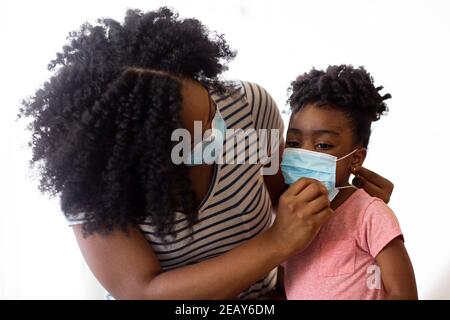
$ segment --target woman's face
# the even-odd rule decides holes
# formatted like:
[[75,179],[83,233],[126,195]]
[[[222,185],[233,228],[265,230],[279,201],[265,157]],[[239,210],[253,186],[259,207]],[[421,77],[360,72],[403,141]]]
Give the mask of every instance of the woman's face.
[[286,141],[286,148],[300,148],[308,150],[330,154],[339,158],[347,155],[356,149],[359,149],[355,153],[337,162],[336,173],[336,186],[342,186],[347,184],[351,172],[351,168],[361,166],[364,160],[366,153],[366,149],[359,146],[354,143],[352,125],[351,121],[343,112],[329,106],[318,106],[314,104],[307,104],[297,112],[291,116]]
[[180,112],[180,116],[184,126],[190,133],[193,140],[194,138],[194,122],[196,121],[201,124],[201,132],[199,132],[202,136],[205,131],[211,128],[212,117],[213,113],[211,109],[213,106],[210,100],[209,93],[199,82],[189,79],[184,78],[181,82],[181,86],[182,106]]

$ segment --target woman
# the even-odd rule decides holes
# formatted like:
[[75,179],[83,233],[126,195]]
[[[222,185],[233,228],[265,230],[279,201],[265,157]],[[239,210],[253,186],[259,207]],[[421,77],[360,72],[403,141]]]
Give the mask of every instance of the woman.
[[[62,209],[73,229],[83,255],[93,273],[112,298],[121,299],[205,299],[260,298],[275,288],[277,266],[291,255],[307,247],[332,212],[325,187],[315,180],[301,179],[287,189],[280,174],[261,176],[261,164],[175,164],[170,154],[176,142],[170,140],[175,129],[184,128],[194,135],[194,121],[202,121],[202,134],[219,122],[229,129],[283,129],[282,121],[276,105],[264,89],[257,85],[245,82],[229,83],[219,81],[219,77],[234,55],[221,35],[213,37],[199,21],[194,19],[181,19],[165,7],[153,12],[128,11],[123,24],[111,19],[102,19],[96,27],[85,23],[79,32],[71,33],[70,42],[49,66],[56,73],[35,95],[23,103],[21,115],[31,118],[33,157],[32,162],[41,168],[41,191],[60,196]],[[359,183],[370,193],[388,200],[393,187],[390,182],[367,170],[361,169]],[[277,207],[276,219],[272,222],[271,207]]]

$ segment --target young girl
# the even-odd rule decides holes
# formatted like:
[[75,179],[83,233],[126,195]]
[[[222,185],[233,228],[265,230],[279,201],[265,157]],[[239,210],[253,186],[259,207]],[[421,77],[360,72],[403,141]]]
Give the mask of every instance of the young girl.
[[330,220],[323,225],[318,235],[307,249],[288,259],[283,265],[285,269],[284,285],[288,299],[418,299],[413,269],[403,242],[403,236],[398,222],[393,212],[384,202],[353,186],[348,183],[351,172],[355,172],[361,167],[366,156],[372,121],[376,121],[387,109],[384,100],[391,98],[389,94],[382,96],[378,93],[383,87],[375,87],[371,77],[362,66],[356,69],[351,66],[329,66],[326,71],[313,70],[298,77],[293,83],[289,100],[293,114],[290,120],[283,159],[281,166],[286,183],[291,184],[303,177],[318,179],[327,187],[332,207],[335,211]]

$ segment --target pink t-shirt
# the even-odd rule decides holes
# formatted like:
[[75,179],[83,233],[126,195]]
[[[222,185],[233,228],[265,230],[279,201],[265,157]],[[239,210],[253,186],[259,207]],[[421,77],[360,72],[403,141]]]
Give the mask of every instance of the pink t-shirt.
[[318,235],[308,248],[281,264],[285,267],[285,287],[287,299],[383,299],[385,295],[382,284],[380,270],[376,263],[375,258],[378,254],[390,241],[399,236],[403,237],[398,221],[393,212],[382,200],[370,196],[362,189],[358,189],[340,206],[335,210],[334,214],[321,229]]

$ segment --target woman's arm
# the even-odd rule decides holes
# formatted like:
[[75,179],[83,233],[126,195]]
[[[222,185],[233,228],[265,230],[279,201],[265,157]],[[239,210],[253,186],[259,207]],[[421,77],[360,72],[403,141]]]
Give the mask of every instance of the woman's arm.
[[326,188],[315,180],[302,179],[291,186],[280,198],[277,217],[269,229],[226,253],[220,256],[194,264],[163,272],[158,260],[151,247],[138,229],[130,226],[128,237],[123,231],[115,231],[108,235],[95,234],[83,238],[81,225],[73,227],[79,245],[87,263],[98,280],[115,298],[122,299],[225,299],[234,298],[242,291],[261,278],[295,252],[302,250],[309,244],[318,232],[322,224],[328,219],[332,212],[330,208]]
[[129,227],[129,238],[122,231],[116,231],[106,237],[95,234],[83,239],[81,225],[75,225],[74,229],[79,245],[90,268],[100,283],[117,299],[223,299],[234,298],[242,291],[265,275],[285,259],[285,253],[277,248],[269,233],[263,233],[224,255],[199,263],[186,266],[164,273],[156,256],[151,247],[138,229]]
[[413,268],[409,257],[403,242],[400,238],[395,238],[385,247],[384,247],[376,257],[376,261],[380,268],[382,281],[387,294],[387,299],[399,299],[403,300],[410,299],[418,299],[417,289],[415,279]]

